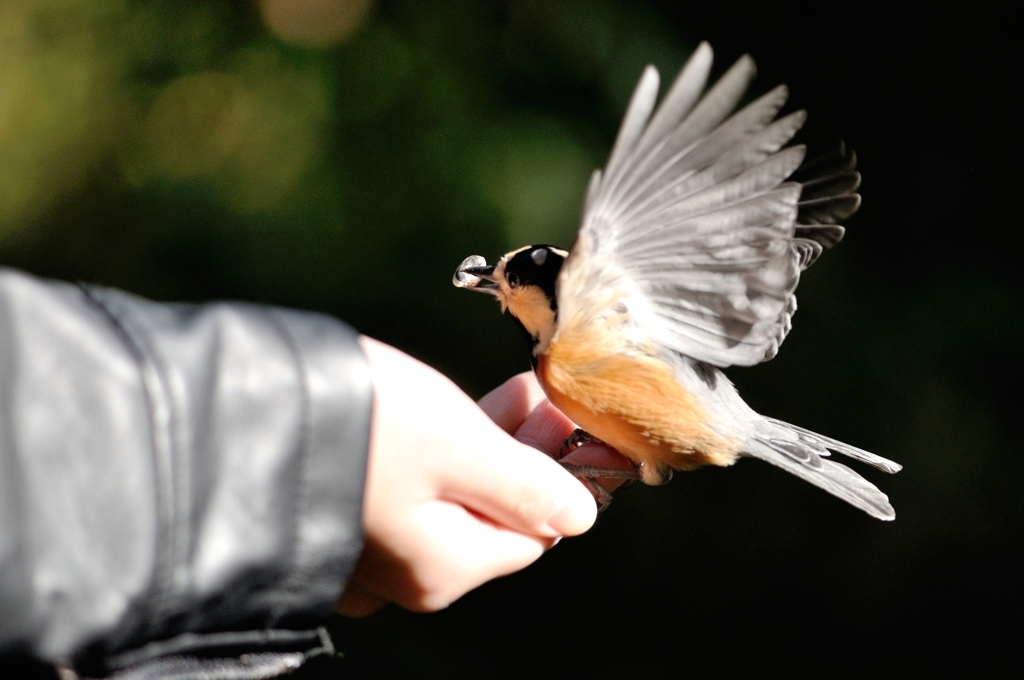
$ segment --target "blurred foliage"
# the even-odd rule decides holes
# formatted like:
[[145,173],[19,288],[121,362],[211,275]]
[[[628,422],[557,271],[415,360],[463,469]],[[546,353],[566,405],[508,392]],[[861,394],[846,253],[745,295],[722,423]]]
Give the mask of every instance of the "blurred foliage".
[[[557,649],[567,667],[599,676],[686,666],[671,653],[689,642],[695,655],[728,640],[804,638],[826,628],[836,634],[816,644],[836,651],[925,635],[969,645],[991,632],[992,613],[1019,603],[1024,474],[1017,431],[1024,301],[1012,249],[964,247],[963,228],[979,218],[971,61],[932,63],[947,49],[940,32],[915,32],[866,7],[837,18],[820,2],[783,16],[767,6],[736,19],[730,7],[604,0],[485,0],[357,2],[337,19],[339,45],[317,49],[325,33],[296,31],[282,5],[221,0],[4,0],[0,5],[0,263],[47,276],[94,281],[160,299],[237,298],[325,311],[436,365],[476,396],[528,365],[518,334],[490,301],[451,288],[453,267],[472,252],[491,258],[530,241],[571,245],[586,177],[604,160],[635,79],[648,61],[670,79],[699,37],[711,40],[719,55],[716,73],[747,49],[759,59],[761,91],[784,79],[811,114],[810,140],[844,134],[861,156],[865,202],[844,243],[805,274],[794,331],[772,363],[730,374],[754,408],[892,457],[907,468],[894,478],[865,472],[893,497],[899,519],[879,524],[801,482],[757,463],[678,476],[668,487],[625,490],[589,535],[565,543],[525,572],[487,586],[439,614],[425,617],[390,610],[363,621],[334,622],[344,660],[317,660],[304,674],[404,677],[518,675]],[[958,100],[945,95],[947,78],[965,89]],[[940,144],[955,129],[955,145]]]

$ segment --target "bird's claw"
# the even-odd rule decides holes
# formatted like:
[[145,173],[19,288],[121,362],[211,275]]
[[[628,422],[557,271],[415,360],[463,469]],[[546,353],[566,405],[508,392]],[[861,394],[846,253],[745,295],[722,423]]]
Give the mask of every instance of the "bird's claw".
[[603,443],[602,441],[580,428],[577,428],[572,434],[563,441],[560,452],[559,458],[563,458],[570,453],[583,446],[590,443]]

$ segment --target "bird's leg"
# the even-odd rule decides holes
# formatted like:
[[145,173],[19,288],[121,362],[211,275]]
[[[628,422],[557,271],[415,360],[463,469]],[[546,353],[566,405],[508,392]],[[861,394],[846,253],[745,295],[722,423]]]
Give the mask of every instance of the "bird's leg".
[[[594,497],[598,507],[597,509],[598,513],[602,512],[608,508],[612,500],[612,494],[593,478],[589,477],[582,477],[573,473],[579,480],[591,493]],[[570,472],[574,472],[569,468],[573,466],[562,463]]]
[[[579,478],[608,478],[629,480],[621,488],[633,483],[642,478],[639,466],[633,463],[630,469],[608,468],[585,465],[580,465],[562,462],[563,467]],[[593,443],[604,444],[601,440],[581,429],[577,428],[569,437],[565,439],[560,450],[559,459],[563,459],[566,455],[587,444]]]
[[[630,469],[606,468],[587,465],[579,465],[560,461],[561,465],[583,483],[594,496],[598,504],[598,512],[603,511],[609,506],[613,495],[596,480],[603,478],[628,480],[620,488],[633,485],[641,478],[640,468],[634,464]],[[585,431],[578,428],[563,443],[560,453],[560,459],[586,444],[603,442]]]

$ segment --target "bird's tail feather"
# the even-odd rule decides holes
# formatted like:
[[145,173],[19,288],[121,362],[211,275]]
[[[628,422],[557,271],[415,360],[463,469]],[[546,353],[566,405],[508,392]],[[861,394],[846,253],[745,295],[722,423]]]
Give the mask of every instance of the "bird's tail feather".
[[879,519],[890,520],[895,519],[895,512],[888,499],[880,490],[848,467],[829,460],[830,450],[869,464],[890,473],[900,471],[901,465],[844,443],[774,419],[764,418],[757,425],[745,448],[747,454],[777,466],[821,488]]

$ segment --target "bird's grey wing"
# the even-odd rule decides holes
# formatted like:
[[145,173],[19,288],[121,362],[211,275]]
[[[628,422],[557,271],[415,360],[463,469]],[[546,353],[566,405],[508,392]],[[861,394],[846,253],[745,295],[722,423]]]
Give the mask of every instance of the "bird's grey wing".
[[582,323],[625,309],[644,340],[718,366],[753,364],[773,357],[789,329],[800,272],[844,234],[839,222],[857,209],[859,176],[849,155],[812,166],[803,165],[804,146],[784,148],[806,119],[803,110],[776,119],[789,94],[782,85],[733,113],[755,72],[754,62],[745,55],[702,97],[712,60],[711,48],[703,42],[680,72],[660,106],[655,108],[659,86],[658,70],[648,65],[636,88],[604,171],[595,171],[588,186],[579,236],[558,282],[559,324]]

